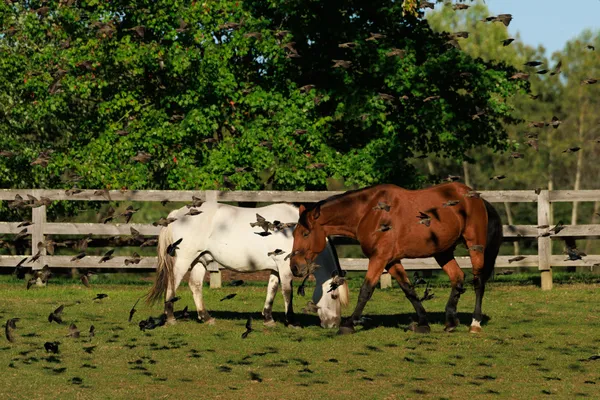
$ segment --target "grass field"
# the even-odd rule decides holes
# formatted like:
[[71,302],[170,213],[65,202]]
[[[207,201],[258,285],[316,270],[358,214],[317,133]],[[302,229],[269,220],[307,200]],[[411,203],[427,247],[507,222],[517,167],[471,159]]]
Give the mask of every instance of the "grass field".
[[[296,399],[339,398],[348,399],[537,398],[598,397],[600,392],[600,361],[581,361],[598,354],[600,343],[600,304],[597,300],[600,284],[560,284],[548,293],[532,285],[491,284],[484,301],[484,312],[489,316],[482,335],[467,334],[474,298],[472,290],[463,295],[459,304],[462,327],[452,334],[443,333],[443,308],[450,289],[436,286],[436,297],[425,304],[432,323],[432,334],[420,335],[402,330],[411,320],[413,310],[398,288],[376,291],[366,309],[367,323],[352,336],[336,336],[334,330],[319,329],[315,315],[298,315],[305,329],[286,328],[281,322],[276,328],[264,328],[259,314],[264,300],[266,287],[258,285],[205,290],[205,302],[218,323],[210,326],[191,321],[180,321],[177,325],[141,332],[137,323],[142,319],[160,314],[160,306],[152,308],[140,305],[132,323],[127,322],[129,311],[136,299],[147,291],[149,284],[129,285],[97,282],[92,290],[75,283],[50,284],[47,288],[25,289],[23,283],[3,278],[0,282],[0,317],[3,323],[10,318],[19,317],[14,344],[3,338],[0,345],[0,399],[56,399],[77,398],[126,399],[193,398]],[[65,304],[64,324],[48,323],[47,315],[61,304]],[[176,311],[187,305],[194,310],[191,292],[182,286]],[[240,339],[249,314],[255,318],[254,331],[245,339]],[[44,351],[44,341],[60,341],[60,353],[55,355]],[[75,323],[82,333],[80,339],[66,338],[69,323]],[[351,306],[343,313],[348,316],[357,300],[357,285],[351,285]],[[278,293],[274,318],[282,320],[282,298]],[[296,298],[296,311],[300,311],[309,298]],[[91,301],[96,293],[107,293],[109,297],[99,301]],[[221,302],[221,298],[230,293],[238,293],[234,299]],[[93,323],[97,334],[90,340],[87,333]]]

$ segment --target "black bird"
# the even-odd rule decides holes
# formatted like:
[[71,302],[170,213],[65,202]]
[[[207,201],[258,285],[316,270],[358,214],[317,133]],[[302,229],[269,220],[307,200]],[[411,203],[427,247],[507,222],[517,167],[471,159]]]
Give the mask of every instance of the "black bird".
[[80,252],[80,253],[73,257],[70,261],[72,262],[80,260],[85,257],[86,257],[87,254],[84,252]]
[[244,281],[242,280],[231,280],[230,285],[233,286],[240,286],[244,284]]
[[134,264],[139,264],[139,263],[141,260],[141,256],[137,253],[134,252],[131,259],[127,259],[124,261],[125,265]]
[[523,64],[526,66],[535,67],[539,66],[543,64],[543,62],[537,61],[529,61]]
[[24,267],[22,266],[28,258],[26,257],[20,261],[16,266],[15,271],[14,271],[18,279],[24,279],[28,267]]
[[109,296],[106,294],[100,293],[98,294],[97,294],[95,298],[94,298],[91,300],[103,299]]
[[334,272],[335,275],[332,280],[332,281],[330,284],[330,288],[327,293],[329,293],[337,289],[337,288],[345,283],[345,279],[337,274],[337,271]]
[[382,210],[388,212],[390,211],[390,205],[389,205],[384,202],[378,202],[377,206],[373,207],[373,210]]
[[52,323],[54,321],[60,324],[63,322],[61,316],[65,306],[61,305],[51,313],[49,314],[48,318],[48,322]]
[[100,259],[99,263],[105,262],[111,259],[113,254],[115,250],[113,249],[110,250],[104,254],[104,256]]
[[169,245],[168,246],[166,250],[168,255],[172,256],[173,258],[175,255],[175,253],[178,248],[178,245],[182,243],[183,238],[181,238],[176,241],[172,243]]
[[92,354],[95,349],[98,346],[90,346],[88,347],[84,347],[83,349],[86,353],[91,354]]
[[138,247],[142,248],[148,246],[156,246],[158,243],[158,239],[147,239]]
[[125,216],[126,218],[126,219],[125,223],[129,223],[134,213],[135,213],[140,209],[134,209],[134,208],[131,204],[130,207],[129,205],[125,211],[126,212],[121,213],[120,216]]
[[186,215],[193,216],[198,215],[204,212],[193,208],[189,210],[188,213],[184,214],[184,216],[188,216]]
[[94,273],[90,272],[85,273],[87,274],[81,275],[80,279],[83,284],[88,288],[91,288],[91,284],[89,282],[89,277]]
[[517,262],[522,260],[526,258],[525,256],[517,256],[508,260],[509,264],[513,262]]
[[91,325],[89,330],[89,334],[90,340],[95,336],[95,329],[94,325]]
[[565,228],[565,227],[562,221],[559,220],[559,221],[554,227],[549,230],[551,232],[555,232],[553,233],[557,234],[562,230]]
[[515,39],[513,38],[507,38],[509,39],[502,40],[503,46],[507,46],[511,44]]
[[250,226],[253,227],[259,226],[260,227],[265,231],[263,232],[268,232],[268,231],[272,224],[263,217],[257,213],[256,218],[257,222],[253,223],[250,223]]
[[130,311],[129,314],[128,322],[131,322],[134,315],[137,310],[136,311],[135,307],[143,296],[137,299],[137,300]]
[[414,286],[421,284],[427,284],[427,282],[419,275],[418,271],[415,271],[413,275],[413,286]]
[[253,331],[252,326],[252,317],[250,316],[247,321],[245,327],[246,325],[246,331],[241,335],[242,339],[246,339],[249,334],[249,333]]
[[46,352],[51,352],[55,354],[57,354],[59,351],[59,346],[60,342],[45,342],[44,345]]
[[267,256],[277,256],[281,255],[285,253],[283,250],[279,249],[274,249],[276,250],[267,253]]
[[428,282],[423,296],[420,300],[421,302],[429,300],[433,298],[434,296],[434,294],[429,292],[429,284]]
[[300,296],[305,296],[305,286],[307,281],[310,276],[310,274],[307,274],[304,278],[301,284],[298,288],[297,290],[297,294]]
[[392,229],[392,226],[390,224],[382,223],[381,223],[379,228],[375,231],[385,232],[388,231]]
[[12,318],[7,321],[5,327],[5,334],[8,341],[12,343],[14,340],[13,330],[16,329],[16,322],[20,320],[20,318]]
[[70,327],[69,325],[69,332],[67,336],[68,337],[79,338],[80,336],[80,332],[76,325],[74,323],[71,323]]
[[582,256],[587,256],[587,254],[575,248],[566,247],[564,254],[568,254],[568,259],[564,261],[571,261],[582,260]]
[[420,211],[419,210],[419,215],[416,217],[419,218],[419,223],[424,225],[427,227],[429,227],[431,223],[431,217],[428,215]]
[[220,301],[228,300],[234,298],[237,294],[235,293],[231,293],[233,294],[229,294],[222,298]]
[[153,226],[161,226],[166,227],[177,220],[177,218],[170,218],[172,217],[167,218],[161,217],[159,220],[152,223]]

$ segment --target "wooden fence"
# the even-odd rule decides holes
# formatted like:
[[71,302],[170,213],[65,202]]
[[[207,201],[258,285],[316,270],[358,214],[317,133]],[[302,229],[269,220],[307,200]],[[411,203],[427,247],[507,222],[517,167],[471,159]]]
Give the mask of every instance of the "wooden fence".
[[[508,262],[513,256],[499,256],[496,265],[500,267],[536,267],[540,270],[542,290],[552,289],[552,266],[592,266],[600,262],[600,255],[587,255],[583,260],[566,261],[566,255],[552,255],[551,239],[564,237],[586,238],[600,236],[600,225],[568,225],[556,235],[540,236],[549,229],[536,227],[550,224],[550,206],[551,202],[600,201],[600,190],[560,191],[543,190],[537,194],[533,191],[482,191],[480,195],[492,203],[537,202],[537,225],[507,225],[503,227],[504,236],[509,240],[520,237],[537,239],[538,245],[538,255],[527,255],[523,260]],[[234,202],[295,202],[312,203],[343,192],[323,191],[164,191],[112,191],[99,195],[92,189],[68,196],[63,190],[48,190],[0,189],[0,200],[12,201],[18,193],[26,200],[28,194],[37,198],[46,197],[53,201],[101,201],[190,202],[193,195],[205,201]],[[38,252],[37,243],[45,240],[45,235],[75,235],[130,236],[130,227],[137,229],[141,235],[158,235],[160,228],[149,224],[118,224],[47,222],[45,206],[32,208],[32,224],[26,228],[31,240],[32,255]],[[87,256],[77,262],[70,262],[72,256],[49,256],[43,248],[40,259],[31,264],[35,270],[47,264],[53,268],[119,268],[142,269],[155,268],[157,257],[143,257],[139,263],[125,266],[125,256],[116,257],[99,265],[100,256]],[[438,269],[438,265],[432,258],[424,259],[413,259],[402,261],[405,268],[411,270]],[[365,271],[368,264],[366,259],[341,258],[340,263],[345,270]],[[13,267],[27,255],[0,256],[0,267]],[[19,223],[0,222],[0,234],[16,234],[24,228],[17,228]],[[220,271],[211,270],[211,287],[220,287]],[[461,268],[470,268],[469,257],[456,257]],[[389,275],[382,278],[382,286],[391,285]]]

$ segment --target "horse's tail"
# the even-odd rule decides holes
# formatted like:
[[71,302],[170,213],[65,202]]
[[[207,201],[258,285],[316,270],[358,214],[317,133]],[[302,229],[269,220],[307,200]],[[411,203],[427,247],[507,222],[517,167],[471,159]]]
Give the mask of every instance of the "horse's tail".
[[158,263],[156,271],[156,275],[154,284],[150,291],[147,295],[146,300],[146,304],[153,304],[164,297],[165,294],[169,285],[174,285],[174,270],[175,257],[168,254],[166,250],[169,245],[173,243],[171,224],[162,228],[159,235],[157,248],[158,256]]
[[481,278],[485,283],[487,281],[494,271],[495,263],[501,245],[503,240],[503,228],[501,219],[495,208],[488,202],[484,200],[488,216],[487,238],[487,242],[484,253],[484,266]]
[[342,285],[338,286],[338,292],[340,303],[342,307],[346,307],[349,303],[349,291],[348,284],[345,280]]

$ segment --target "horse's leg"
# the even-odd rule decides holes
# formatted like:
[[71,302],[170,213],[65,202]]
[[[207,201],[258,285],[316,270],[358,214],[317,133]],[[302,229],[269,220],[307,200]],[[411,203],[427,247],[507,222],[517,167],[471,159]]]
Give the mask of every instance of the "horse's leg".
[[264,307],[262,314],[264,317],[264,325],[271,327],[275,326],[276,324],[272,316],[272,309],[274,300],[279,284],[279,275],[277,272],[273,271],[270,276],[267,291],[267,295]]
[[214,324],[215,320],[209,314],[205,307],[203,300],[203,284],[206,271],[206,266],[202,262],[198,262],[192,269],[189,276],[189,285],[192,292],[197,312],[197,317],[199,321],[203,321],[208,324]]
[[457,305],[461,294],[465,292],[463,285],[464,279],[464,273],[460,268],[454,257],[453,249],[437,255],[434,257],[438,263],[450,278],[452,288],[446,307],[446,322],[445,331],[450,332],[454,330],[458,326],[459,322],[457,315]]
[[416,311],[418,320],[416,326],[411,325],[411,330],[420,333],[430,333],[430,328],[427,319],[426,312],[404,268],[400,262],[392,264],[388,271],[393,278],[397,281],[407,298],[411,303]]
[[193,259],[189,259],[188,257],[178,255],[175,260],[173,271],[173,287],[168,283],[165,298],[165,307],[164,312],[167,316],[167,324],[175,324],[176,320],[175,315],[174,317],[173,302],[166,302],[176,296],[176,291],[182,280],[185,274],[188,270]]
[[354,325],[359,321],[365,306],[369,299],[370,299],[382,273],[387,263],[386,259],[380,258],[371,258],[369,261],[368,270],[365,276],[365,279],[361,287],[356,307],[351,316],[345,321],[341,325],[337,334],[343,334],[354,333]]
[[293,309],[293,289],[292,285],[293,277],[291,271],[286,271],[284,272],[280,270],[279,272],[282,292],[284,299],[284,305],[286,321],[286,325],[294,327],[298,325],[295,322],[295,317]]
[[482,311],[481,307],[485,289],[486,282],[491,272],[485,269],[484,258],[484,252],[475,250],[470,250],[475,246],[486,246],[487,238],[487,233],[486,229],[481,229],[481,225],[467,224],[463,233],[463,237],[469,250],[469,253],[472,265],[473,277],[473,283],[476,296],[476,302],[472,321],[469,332],[474,333],[481,332]]

